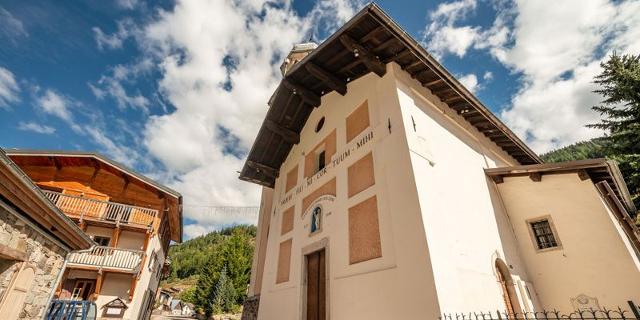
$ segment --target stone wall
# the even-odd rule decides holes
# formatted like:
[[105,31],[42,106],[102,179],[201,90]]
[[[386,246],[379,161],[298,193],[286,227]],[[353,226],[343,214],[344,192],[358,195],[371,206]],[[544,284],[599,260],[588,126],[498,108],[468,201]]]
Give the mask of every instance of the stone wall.
[[27,224],[13,213],[0,206],[0,246],[6,252],[10,252],[24,261],[4,258],[0,258],[0,304],[2,303],[9,287],[18,270],[24,262],[35,268],[35,276],[30,289],[27,293],[19,319],[41,319],[46,309],[50,295],[55,288],[57,279],[64,262],[66,251],[43,235],[41,230],[37,230]]
[[257,296],[249,297],[246,299],[243,305],[243,310],[241,320],[256,320],[258,316],[258,313],[260,297],[258,294]]

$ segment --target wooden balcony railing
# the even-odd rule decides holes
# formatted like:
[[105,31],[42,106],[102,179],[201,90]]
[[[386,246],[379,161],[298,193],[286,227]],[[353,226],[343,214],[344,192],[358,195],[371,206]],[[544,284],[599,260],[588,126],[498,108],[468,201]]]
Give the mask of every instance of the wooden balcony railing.
[[137,272],[143,259],[144,253],[143,251],[100,246],[97,246],[90,249],[71,252],[68,256],[68,264],[72,264],[89,266],[102,267],[117,269],[122,269],[126,271]]
[[154,222],[154,218],[158,215],[158,210],[105,201],[101,201],[93,199],[62,194],[58,192],[43,190],[43,192],[52,202],[66,214],[72,217],[80,218],[80,222],[85,219],[91,219],[150,228]]

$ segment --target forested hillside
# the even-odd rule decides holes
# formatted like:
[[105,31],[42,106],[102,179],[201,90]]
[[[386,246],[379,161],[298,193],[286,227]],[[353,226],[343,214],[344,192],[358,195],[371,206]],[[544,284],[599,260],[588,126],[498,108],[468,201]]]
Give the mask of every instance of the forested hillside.
[[541,158],[546,162],[560,162],[578,160],[587,159],[604,158],[606,157],[606,153],[605,149],[607,142],[606,138],[597,138],[590,140],[576,143],[541,155]]
[[172,246],[169,251],[169,257],[171,261],[171,269],[169,278],[162,285],[166,287],[170,286],[179,287],[184,289],[179,298],[185,301],[194,303],[200,311],[209,314],[227,312],[237,312],[246,297],[246,290],[249,282],[256,230],[255,226],[241,225],[223,229],[184,242],[184,243]]

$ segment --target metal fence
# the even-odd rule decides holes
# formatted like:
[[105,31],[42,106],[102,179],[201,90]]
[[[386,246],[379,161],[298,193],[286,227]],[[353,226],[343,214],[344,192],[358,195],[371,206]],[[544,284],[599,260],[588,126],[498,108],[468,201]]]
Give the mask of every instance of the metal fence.
[[574,319],[579,320],[640,320],[640,306],[629,300],[626,307],[618,307],[610,309],[605,308],[595,309],[581,310],[568,313],[564,313],[556,310],[550,311],[545,310],[534,312],[512,313],[505,312],[498,310],[494,311],[482,312],[456,313],[444,313],[438,318],[441,320],[570,320]]

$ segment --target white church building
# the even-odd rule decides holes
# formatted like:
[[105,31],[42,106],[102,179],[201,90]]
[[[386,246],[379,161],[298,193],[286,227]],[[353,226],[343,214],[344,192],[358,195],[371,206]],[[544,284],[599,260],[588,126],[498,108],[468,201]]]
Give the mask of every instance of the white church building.
[[252,306],[245,309],[245,318],[270,319],[435,319],[444,313],[502,310],[510,314],[555,309],[565,312],[627,305],[627,301],[640,302],[640,232],[630,216],[636,211],[616,164],[602,159],[546,164],[423,48],[373,3],[369,5],[320,45],[297,45],[282,66],[283,79],[270,100],[267,114],[239,178],[264,186],[249,295]]

